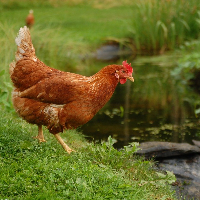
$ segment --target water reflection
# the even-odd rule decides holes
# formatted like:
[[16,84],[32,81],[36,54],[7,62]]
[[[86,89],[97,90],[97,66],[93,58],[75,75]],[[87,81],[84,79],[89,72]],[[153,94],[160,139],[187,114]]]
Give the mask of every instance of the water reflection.
[[162,66],[145,63],[146,64],[134,66],[135,76],[134,74],[135,82],[132,84],[129,80],[126,84],[118,86],[112,98],[102,110],[88,123],[81,127],[81,129],[84,135],[88,136],[89,140],[107,140],[108,136],[110,135],[117,140],[116,147],[121,147],[135,141],[139,142],[146,141],[160,141],[183,142],[191,142],[192,139],[199,139],[198,135],[200,128],[200,124],[197,118],[195,117],[193,109],[187,100],[190,96],[191,91],[183,93],[181,88],[178,87],[173,79],[170,75],[171,67],[169,66]]

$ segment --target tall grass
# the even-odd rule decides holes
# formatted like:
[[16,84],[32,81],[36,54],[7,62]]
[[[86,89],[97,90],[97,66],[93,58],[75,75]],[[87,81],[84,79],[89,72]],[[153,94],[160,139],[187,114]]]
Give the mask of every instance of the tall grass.
[[1,62],[0,67],[0,106],[2,106],[6,107],[9,111],[12,107],[11,100],[11,95],[12,85],[9,76],[9,65],[14,58],[14,49],[11,48],[13,41],[13,40],[15,33],[12,25],[5,23],[4,24],[0,23],[0,42],[1,46],[0,51],[0,58]]
[[199,34],[200,26],[200,5],[198,0],[184,1],[186,0],[138,0],[133,7],[134,12],[133,13],[132,20],[131,24],[129,28],[132,34],[131,36],[137,48],[140,52],[145,51],[149,52],[154,53],[160,52],[161,53],[167,49],[174,49],[185,41],[191,39],[198,38]]

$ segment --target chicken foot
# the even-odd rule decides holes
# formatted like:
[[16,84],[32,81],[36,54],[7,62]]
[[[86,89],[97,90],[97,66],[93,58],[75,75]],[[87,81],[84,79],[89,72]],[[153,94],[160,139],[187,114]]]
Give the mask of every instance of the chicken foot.
[[38,142],[46,142],[46,140],[44,138],[42,127],[42,125],[38,125],[38,136],[32,138],[37,139],[40,141]]
[[54,134],[55,137],[62,146],[63,147],[65,151],[68,151],[66,152],[70,154],[72,151],[75,151],[71,149],[64,141],[60,136],[59,134]]

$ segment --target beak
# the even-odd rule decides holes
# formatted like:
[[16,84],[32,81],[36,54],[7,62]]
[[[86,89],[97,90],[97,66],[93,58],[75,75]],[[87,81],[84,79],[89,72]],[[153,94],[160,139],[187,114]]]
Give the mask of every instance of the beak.
[[134,78],[132,77],[125,77],[128,79],[133,82],[134,82]]

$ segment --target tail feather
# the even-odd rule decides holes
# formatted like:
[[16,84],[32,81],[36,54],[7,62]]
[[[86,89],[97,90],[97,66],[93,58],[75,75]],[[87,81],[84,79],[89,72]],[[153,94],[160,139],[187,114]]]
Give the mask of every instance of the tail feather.
[[34,62],[36,58],[35,55],[35,50],[33,46],[29,29],[25,26],[22,28],[20,28],[18,35],[15,40],[16,44],[18,48],[15,56],[15,60],[18,61],[26,57],[27,57],[34,60]]
[[15,61],[13,61],[10,65],[9,71],[11,76],[13,72],[17,61],[21,60],[22,59],[27,58],[31,59],[36,62],[37,61],[37,57],[35,55],[35,50],[33,46],[29,29],[25,26],[22,28],[20,28],[18,35],[15,40],[17,47],[17,51],[15,55]]
[[15,63],[16,64],[14,60],[9,66],[9,74],[12,75],[15,67]]

